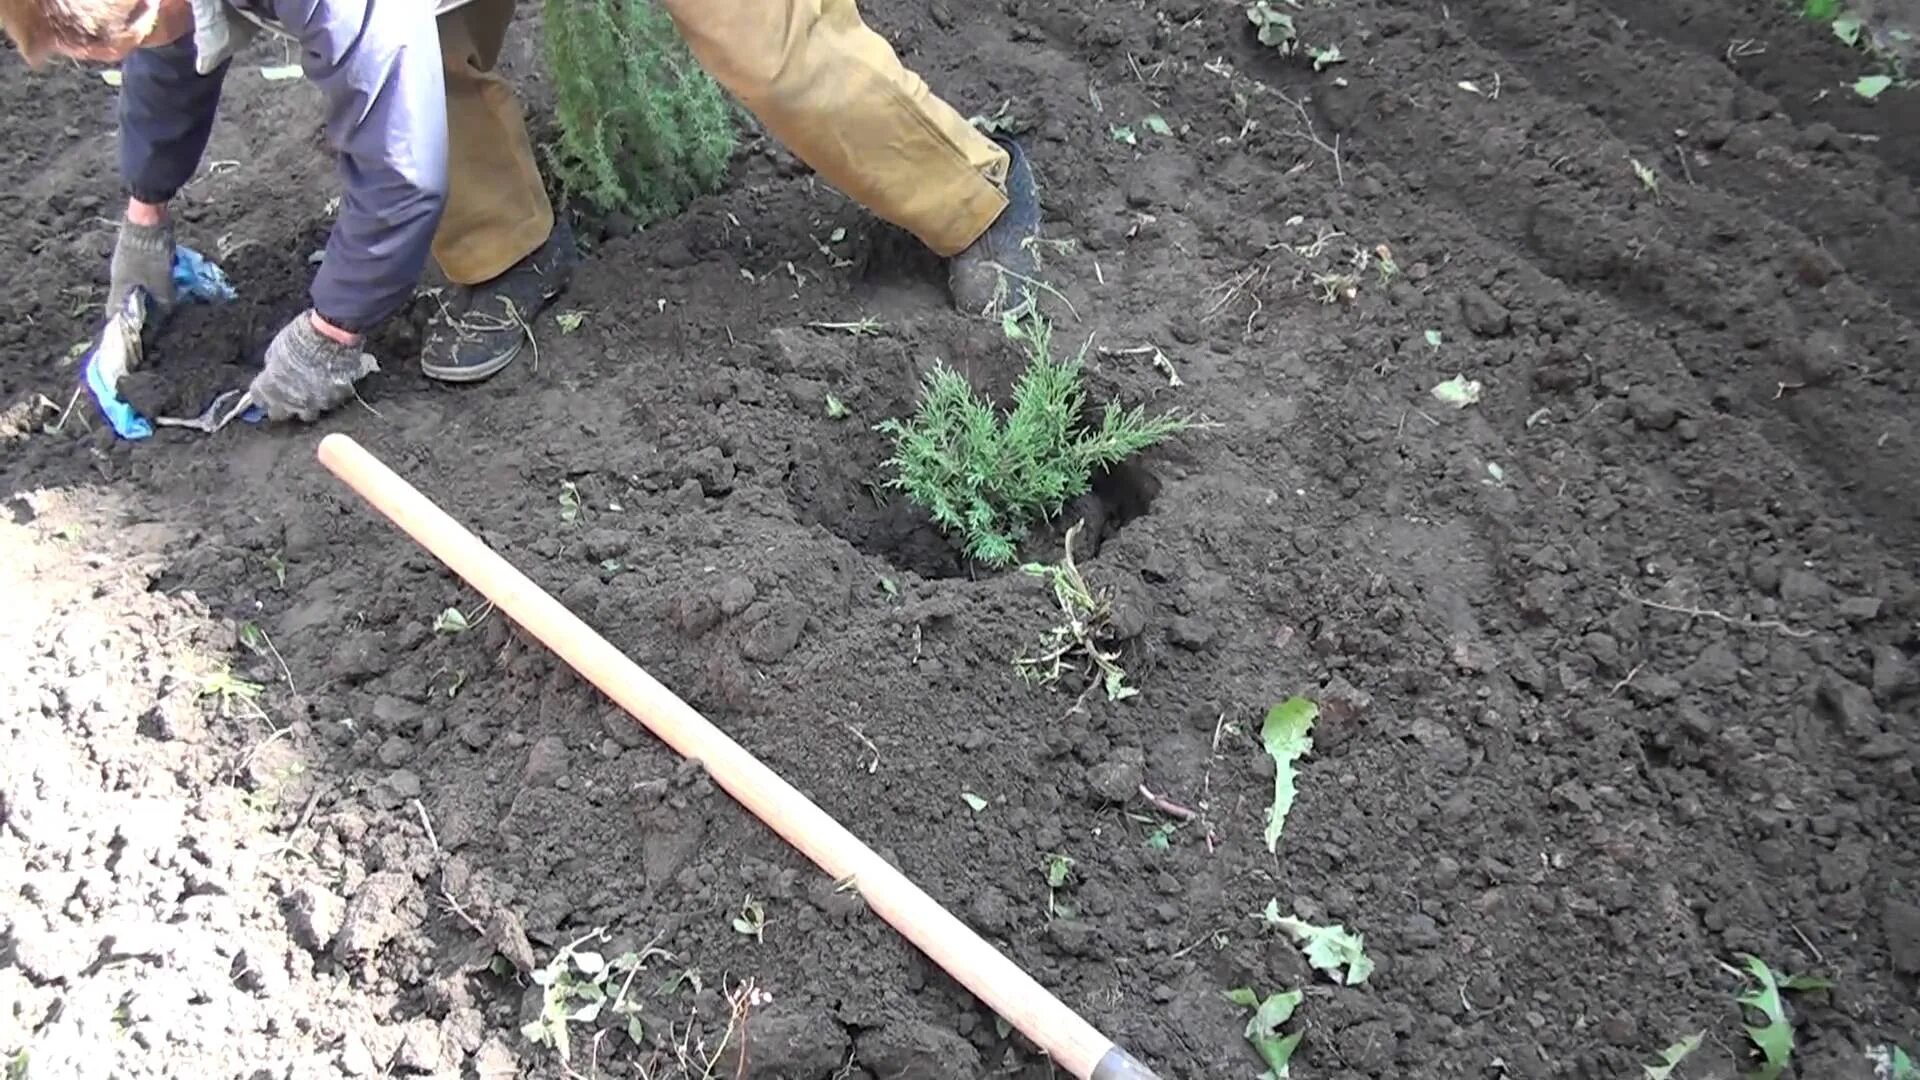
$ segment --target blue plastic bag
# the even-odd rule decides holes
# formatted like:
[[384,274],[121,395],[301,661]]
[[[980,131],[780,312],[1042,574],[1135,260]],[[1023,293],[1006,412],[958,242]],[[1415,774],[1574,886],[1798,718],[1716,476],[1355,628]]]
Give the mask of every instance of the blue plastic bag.
[[[151,437],[154,430],[152,423],[121,397],[116,386],[110,386],[98,366],[98,340],[85,355],[82,363],[83,377],[86,387],[93,395],[103,415],[119,437],[129,440],[139,440]],[[219,266],[191,248],[177,244],[174,253],[172,276],[178,298],[210,303],[223,303],[235,298],[235,291]],[[257,422],[264,417],[264,410],[254,406],[241,415],[248,422]]]

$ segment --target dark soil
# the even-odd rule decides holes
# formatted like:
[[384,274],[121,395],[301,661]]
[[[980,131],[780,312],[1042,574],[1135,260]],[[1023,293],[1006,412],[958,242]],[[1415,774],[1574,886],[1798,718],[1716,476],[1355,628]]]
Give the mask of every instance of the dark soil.
[[[739,1070],[725,997],[749,979],[773,998],[749,1014],[746,1076],[1048,1077],[1047,1062],[872,915],[342,487],[312,456],[326,430],[363,442],[1166,1078],[1257,1076],[1228,988],[1306,989],[1298,1077],[1623,1077],[1695,1031],[1707,1040],[1676,1076],[1729,1077],[1745,1064],[1733,964],[1746,952],[1835,987],[1790,995],[1798,1077],[1870,1077],[1869,1051],[1919,1034],[1920,462],[1913,313],[1920,309],[1920,97],[1899,88],[1867,107],[1844,87],[1867,63],[1775,0],[1308,4],[1300,32],[1347,58],[1324,72],[1259,47],[1238,4],[1005,2],[965,16],[939,0],[903,0],[869,14],[937,90],[986,114],[1010,99],[1042,174],[1062,345],[1093,335],[1091,397],[1185,409],[1218,423],[1146,455],[1082,504],[1104,541],[1083,569],[1118,597],[1133,701],[1025,684],[1009,660],[1037,644],[1054,614],[1041,581],[973,570],[881,481],[879,420],[910,408],[919,374],[940,357],[1002,394],[1019,361],[998,328],[950,312],[936,262],[755,137],[722,192],[649,230],[583,223],[593,249],[562,309],[585,315],[572,334],[542,321],[538,351],[486,385],[446,389],[417,375],[415,321],[388,330],[364,399],[320,423],[116,442],[81,398],[67,350],[92,332],[116,214],[111,93],[92,73],[0,65],[0,245],[13,272],[0,303],[8,603],[0,826],[0,1054],[29,1048],[31,1076],[564,1075],[555,1055],[521,1035],[540,995],[502,956],[537,963],[600,927],[608,955],[649,945],[638,1047],[615,1016],[574,1029],[581,1076],[698,1076]],[[239,70],[204,174],[184,196],[182,239],[223,261],[243,298],[169,332],[155,370],[250,364],[302,297],[336,182],[320,147],[313,91]],[[1261,842],[1272,769],[1257,740],[1263,711],[1293,693],[1324,707],[1277,855]],[[1336,987],[1257,917],[1267,901],[1362,933],[1379,969],[1363,987]],[[1159,844],[1140,782],[1201,814]],[[1428,391],[1458,373],[1485,384],[1480,404],[1453,411]],[[266,688],[255,701],[203,692],[219,664]],[[532,22],[514,60],[534,101],[542,94]],[[1074,861],[1050,918],[1045,856]],[[749,897],[766,912],[762,941],[732,927]],[[810,326],[868,317],[885,328],[867,337]],[[478,625],[437,634],[449,606]]]

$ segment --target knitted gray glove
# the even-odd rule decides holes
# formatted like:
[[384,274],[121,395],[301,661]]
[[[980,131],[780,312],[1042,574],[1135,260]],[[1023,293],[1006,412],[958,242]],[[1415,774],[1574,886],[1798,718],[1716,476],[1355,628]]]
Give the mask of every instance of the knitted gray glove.
[[170,219],[154,226],[138,225],[122,219],[110,266],[110,284],[107,308],[108,312],[119,312],[128,291],[136,285],[145,287],[152,299],[157,314],[163,314],[174,306],[176,295],[172,274],[174,250],[174,234]]
[[298,315],[278,333],[266,352],[264,369],[248,387],[252,402],[264,408],[272,421],[296,418],[309,423],[354,396],[355,383],[379,368],[374,358],[357,347],[342,345],[322,334],[313,323],[311,309]]

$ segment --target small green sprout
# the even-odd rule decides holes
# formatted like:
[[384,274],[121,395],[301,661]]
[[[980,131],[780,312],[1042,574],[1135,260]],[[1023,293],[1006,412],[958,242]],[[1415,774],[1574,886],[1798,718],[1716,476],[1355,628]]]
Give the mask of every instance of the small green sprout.
[[743,902],[739,915],[732,920],[732,928],[739,934],[752,937],[758,942],[764,942],[764,931],[767,920],[763,905],[749,895]]
[[1043,858],[1041,867],[1048,889],[1048,913],[1050,918],[1056,916],[1071,918],[1073,914],[1072,908],[1057,901],[1057,892],[1066,886],[1071,877],[1074,860],[1064,854],[1048,853]]

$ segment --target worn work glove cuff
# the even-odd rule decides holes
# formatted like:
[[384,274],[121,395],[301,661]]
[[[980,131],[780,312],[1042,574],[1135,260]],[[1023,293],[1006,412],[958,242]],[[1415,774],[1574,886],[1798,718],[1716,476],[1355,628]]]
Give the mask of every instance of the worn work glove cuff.
[[135,285],[144,286],[161,308],[171,307],[175,299],[172,271],[174,247],[174,233],[170,219],[152,227],[122,220],[111,262],[109,308],[116,309],[128,290]]

